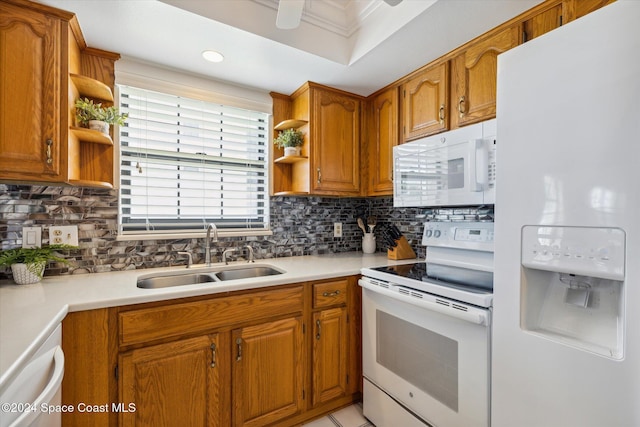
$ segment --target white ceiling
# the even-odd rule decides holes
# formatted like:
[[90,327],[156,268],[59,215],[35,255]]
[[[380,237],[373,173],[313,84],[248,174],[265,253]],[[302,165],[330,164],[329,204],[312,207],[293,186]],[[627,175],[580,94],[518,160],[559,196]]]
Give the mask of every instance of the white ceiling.
[[[278,0],[38,0],[45,4],[76,13],[88,46],[116,52],[121,55],[210,78],[256,89],[290,94],[306,81],[312,81],[366,96],[484,32],[530,8],[543,0],[405,0],[393,8],[381,0],[306,0],[301,25],[295,30],[282,30],[275,27]],[[208,49],[220,51],[226,58],[222,63],[213,64],[202,60],[201,52]]]

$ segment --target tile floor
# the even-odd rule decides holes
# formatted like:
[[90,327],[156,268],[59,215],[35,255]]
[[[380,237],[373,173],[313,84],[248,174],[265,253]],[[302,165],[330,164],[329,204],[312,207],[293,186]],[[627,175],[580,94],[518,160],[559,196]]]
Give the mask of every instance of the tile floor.
[[355,404],[337,411],[325,417],[303,425],[303,427],[376,427],[371,423],[362,415],[362,408],[361,404]]

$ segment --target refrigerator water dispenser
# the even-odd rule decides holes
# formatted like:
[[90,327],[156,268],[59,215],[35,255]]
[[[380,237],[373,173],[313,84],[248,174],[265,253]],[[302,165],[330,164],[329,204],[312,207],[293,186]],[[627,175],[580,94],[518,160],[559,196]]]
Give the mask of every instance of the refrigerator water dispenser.
[[603,356],[619,360],[623,358],[624,334],[625,232],[618,228],[572,227],[555,226],[524,226],[522,230],[520,327],[524,330],[554,341]]

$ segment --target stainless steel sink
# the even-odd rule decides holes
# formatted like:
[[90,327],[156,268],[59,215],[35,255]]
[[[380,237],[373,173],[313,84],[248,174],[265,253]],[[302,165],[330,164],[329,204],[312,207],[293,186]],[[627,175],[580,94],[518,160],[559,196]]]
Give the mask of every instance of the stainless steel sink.
[[212,282],[216,281],[215,277],[211,274],[196,273],[194,274],[189,274],[169,275],[148,277],[146,278],[139,278],[137,282],[137,287],[153,289],[176,286],[196,284]]
[[274,275],[282,274],[283,272],[268,266],[252,266],[254,267],[239,268],[223,270],[215,273],[215,275],[218,279],[222,281],[252,278]]
[[137,288],[154,289],[168,287],[226,281],[261,277],[281,274],[284,272],[270,266],[260,265],[255,266],[239,267],[238,266],[206,269],[205,271],[180,274],[172,273],[148,275],[138,278],[137,283]]

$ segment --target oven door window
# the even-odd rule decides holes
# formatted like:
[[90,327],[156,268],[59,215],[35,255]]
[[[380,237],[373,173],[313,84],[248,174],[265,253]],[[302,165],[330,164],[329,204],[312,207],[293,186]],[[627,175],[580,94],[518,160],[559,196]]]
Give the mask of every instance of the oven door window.
[[376,359],[378,363],[424,392],[430,395],[454,411],[458,412],[458,343],[452,339],[423,328],[379,310],[376,311],[377,337]]

